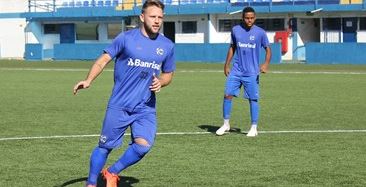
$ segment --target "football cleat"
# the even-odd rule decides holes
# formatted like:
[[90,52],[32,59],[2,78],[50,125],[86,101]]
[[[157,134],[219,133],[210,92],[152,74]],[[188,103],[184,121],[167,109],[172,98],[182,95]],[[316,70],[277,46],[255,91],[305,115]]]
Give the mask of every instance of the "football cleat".
[[229,131],[230,129],[230,125],[227,125],[226,124],[222,125],[216,132],[216,135],[220,136],[224,134],[224,133]]
[[117,187],[117,184],[119,180],[120,180],[118,175],[111,173],[106,169],[108,168],[106,168],[102,170],[102,174],[104,178],[105,180],[106,178],[106,187]]
[[249,137],[254,137],[258,135],[258,133],[257,128],[253,128],[253,126],[249,131],[246,136]]

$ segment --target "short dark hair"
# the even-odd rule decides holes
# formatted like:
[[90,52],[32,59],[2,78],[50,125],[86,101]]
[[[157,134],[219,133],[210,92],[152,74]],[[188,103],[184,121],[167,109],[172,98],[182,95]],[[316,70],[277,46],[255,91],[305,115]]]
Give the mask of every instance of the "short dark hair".
[[143,5],[142,8],[142,13],[144,13],[147,8],[151,6],[155,6],[162,9],[164,12],[164,7],[165,7],[163,3],[159,0],[146,0]]
[[242,17],[244,17],[245,13],[253,12],[255,15],[255,10],[251,7],[247,6],[249,7],[245,7],[242,12]]

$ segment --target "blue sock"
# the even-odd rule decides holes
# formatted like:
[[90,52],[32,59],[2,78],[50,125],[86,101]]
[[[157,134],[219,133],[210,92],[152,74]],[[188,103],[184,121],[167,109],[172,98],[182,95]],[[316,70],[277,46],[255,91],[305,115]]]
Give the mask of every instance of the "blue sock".
[[223,118],[225,119],[229,119],[230,117],[232,105],[232,99],[230,99],[224,98],[223,105]]
[[259,107],[258,100],[249,100],[250,108],[251,120],[252,126],[253,124],[257,125],[259,117]]
[[90,162],[90,167],[88,181],[87,183],[89,184],[96,185],[99,173],[100,173],[104,166],[108,156],[111,150],[109,149],[98,147],[96,147],[93,151],[91,155]]
[[130,145],[121,158],[111,166],[108,170],[111,173],[117,174],[119,173],[126,168],[136,163],[142,159],[149,150],[150,150],[151,146],[145,146],[134,143]]

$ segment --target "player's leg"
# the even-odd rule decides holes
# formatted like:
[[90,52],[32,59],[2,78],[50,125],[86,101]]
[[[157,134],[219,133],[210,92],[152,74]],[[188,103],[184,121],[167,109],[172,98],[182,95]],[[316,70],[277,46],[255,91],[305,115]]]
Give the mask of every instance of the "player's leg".
[[114,163],[108,170],[111,173],[117,174],[132,165],[140,161],[149,151],[153,145],[155,139],[157,127],[156,119],[156,115],[155,111],[151,112],[146,112],[136,115],[136,121],[131,125],[132,139],[133,139],[129,146],[122,156],[121,156],[119,160]]
[[95,186],[97,182],[97,178],[105,164],[108,156],[112,149],[121,145],[123,135],[128,126],[131,122],[127,113],[123,111],[117,110],[112,109],[108,108],[105,116],[102,129],[98,147],[93,150],[90,160],[90,165],[89,176],[87,182],[87,186]]
[[233,97],[238,95],[239,94],[241,85],[240,80],[238,77],[229,75],[226,82],[225,89],[225,93],[223,101],[223,116],[224,122],[222,126],[216,131],[216,135],[222,135],[226,132],[230,130],[230,124],[229,122],[231,113],[232,105],[232,99]]
[[259,109],[260,109],[258,101],[259,99],[259,76],[248,76],[243,79],[244,91],[244,97],[248,99],[249,101],[250,109],[251,123],[251,127],[247,134],[248,137],[253,137],[258,135],[257,128],[258,121],[259,117]]
[[231,95],[225,95],[223,101],[223,119],[224,121],[222,126],[216,131],[216,135],[222,135],[226,132],[230,130],[230,122],[229,124],[230,117],[232,106],[232,100],[233,96]]
[[259,107],[258,100],[256,99],[249,99],[250,108],[251,120],[251,127],[247,134],[248,137],[253,137],[258,135],[257,128],[258,121],[259,117]]
[[88,187],[89,186],[96,186],[98,176],[104,166],[111,149],[104,148],[97,146],[93,151],[90,158],[90,165],[89,174],[87,182]]
[[151,146],[144,138],[135,138],[131,144],[129,146],[120,159],[116,162],[109,168],[108,167],[108,172],[113,174],[117,174],[119,173],[130,166],[133,165],[141,160],[148,152],[151,148],[152,144]]

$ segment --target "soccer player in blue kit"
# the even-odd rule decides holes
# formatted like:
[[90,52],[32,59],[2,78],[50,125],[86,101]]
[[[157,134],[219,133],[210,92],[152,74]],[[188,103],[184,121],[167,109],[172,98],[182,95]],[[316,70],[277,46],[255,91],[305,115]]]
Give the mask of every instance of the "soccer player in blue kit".
[[[258,102],[259,98],[259,73],[266,73],[268,70],[271,57],[271,50],[267,36],[264,30],[254,24],[256,17],[254,9],[250,7],[245,7],[242,12],[243,23],[232,28],[231,37],[231,44],[228,51],[224,68],[224,73],[227,77],[225,88],[225,92],[223,104],[223,113],[224,123],[216,132],[217,135],[221,135],[230,130],[230,125],[229,121],[232,107],[232,98],[238,96],[240,92],[240,88],[244,85],[244,97],[249,100],[251,120],[251,127],[247,135],[249,137],[254,137],[258,135],[257,127],[259,115],[259,106]],[[263,64],[259,65],[259,55],[262,46],[266,50],[265,61]],[[232,67],[230,70],[230,63],[235,53],[234,62]]]
[[[159,33],[163,20],[163,15],[164,5],[158,0],[146,0],[142,7],[142,12],[139,17],[142,23],[140,28],[129,30],[118,35],[109,46],[105,49],[103,54],[99,57],[91,68],[86,79],[77,83],[74,87],[74,95],[81,89],[88,88],[96,77],[101,73],[104,68],[111,60],[115,58],[114,76],[114,86],[108,104],[98,145],[92,152],[90,160],[90,167],[88,179],[86,183],[87,187],[96,187],[99,173],[106,179],[107,187],[116,187],[119,180],[118,174],[125,169],[141,160],[149,151],[153,145],[157,130],[157,125],[155,103],[155,93],[160,91],[161,87],[167,86],[171,82],[175,68],[174,55],[174,44],[168,39]],[[131,143],[124,153],[114,164],[107,168],[103,169],[109,154],[113,149],[120,146],[125,132],[129,126],[131,129]]]

